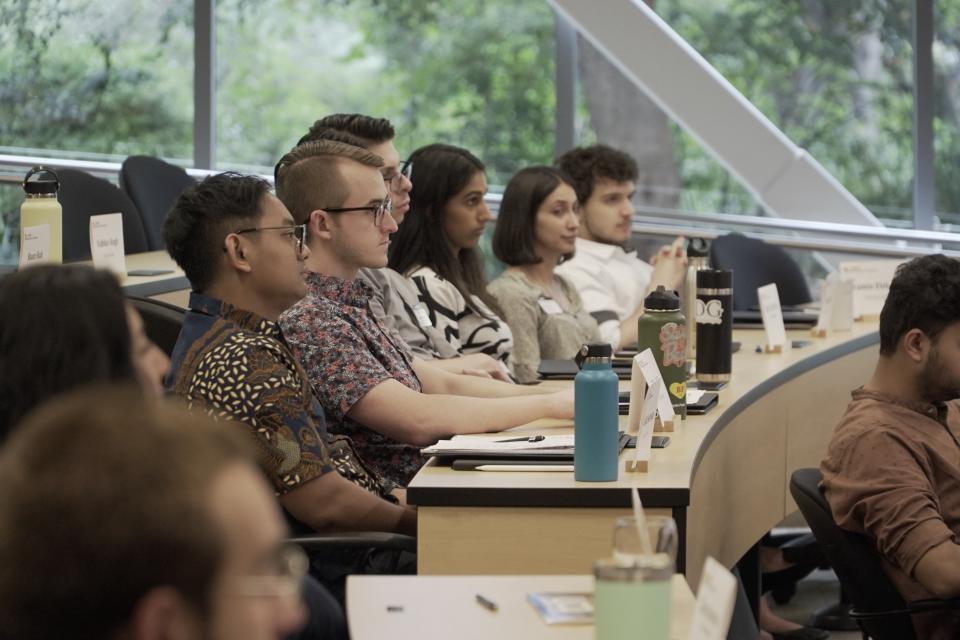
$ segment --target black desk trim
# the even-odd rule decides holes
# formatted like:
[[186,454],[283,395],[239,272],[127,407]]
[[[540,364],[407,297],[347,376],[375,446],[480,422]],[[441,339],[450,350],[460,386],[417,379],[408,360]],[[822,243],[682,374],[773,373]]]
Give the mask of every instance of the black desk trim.
[[[568,488],[509,489],[486,487],[439,488],[431,487],[409,487],[407,491],[408,503],[420,507],[499,507],[622,508],[631,508],[630,487],[593,488],[573,491]],[[640,493],[644,506],[652,508],[666,508],[685,507],[689,505],[689,489],[641,489]]]
[[185,276],[178,276],[155,281],[136,284],[126,284],[122,287],[126,295],[144,297],[148,297],[161,294],[190,289],[190,284],[188,280]]

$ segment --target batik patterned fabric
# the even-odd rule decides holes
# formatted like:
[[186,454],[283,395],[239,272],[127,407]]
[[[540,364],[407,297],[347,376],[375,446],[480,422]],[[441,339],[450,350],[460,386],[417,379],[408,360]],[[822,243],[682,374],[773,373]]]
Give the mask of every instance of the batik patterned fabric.
[[383,476],[403,486],[408,483],[424,463],[418,447],[400,442],[367,427],[347,416],[353,406],[377,385],[392,379],[417,392],[421,391],[421,385],[412,368],[412,355],[399,334],[383,326],[375,317],[369,306],[372,289],[363,279],[347,280],[311,272],[307,278],[308,294],[279,318],[282,332],[307,373],[316,395],[323,406],[331,431],[350,436],[364,460]]
[[198,408],[217,418],[241,423],[254,434],[263,468],[279,494],[283,494],[317,477],[334,470],[370,492],[392,500],[389,493],[396,486],[375,473],[356,456],[349,438],[332,436],[327,432],[323,411],[312,394],[306,376],[282,338],[277,325],[251,312],[244,311],[211,297],[192,292],[183,327],[174,350],[167,385],[173,393],[185,398],[190,408]]
[[427,306],[432,324],[441,331],[446,339],[460,354],[485,353],[511,367],[510,357],[513,347],[513,337],[509,326],[476,296],[472,296],[469,303],[454,285],[437,274],[430,267],[420,267],[408,276],[419,289],[420,298]]

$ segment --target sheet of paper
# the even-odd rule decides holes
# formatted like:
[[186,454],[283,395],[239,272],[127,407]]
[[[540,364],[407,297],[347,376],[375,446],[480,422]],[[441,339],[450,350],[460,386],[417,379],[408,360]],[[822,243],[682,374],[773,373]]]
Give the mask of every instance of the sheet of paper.
[[901,261],[891,260],[843,261],[839,265],[840,280],[849,280],[853,282],[853,311],[854,317],[872,316],[879,315],[885,301],[895,271]]
[[664,381],[658,378],[649,384],[643,398],[638,427],[636,446],[634,453],[634,463],[650,460],[657,408],[657,400],[660,396]]
[[707,556],[701,576],[693,616],[688,636],[689,640],[722,640],[726,638],[732,617],[737,587],[737,581],[734,575],[713,558]]
[[106,214],[91,216],[89,220],[89,232],[91,255],[95,267],[109,270],[121,276],[126,274],[123,234],[123,222],[121,213]]
[[790,348],[791,344],[787,338],[778,291],[776,284],[772,283],[757,289],[758,296],[762,319],[767,339],[768,346],[772,348],[779,345],[784,351]]
[[668,422],[674,420],[675,415],[673,409],[672,403],[666,386],[662,384],[662,375],[660,371],[651,349],[648,348],[634,356],[634,359],[638,364],[648,385],[651,384],[652,380],[659,379],[661,382],[660,391],[657,401],[657,409],[661,422]]
[[471,436],[457,436],[448,440],[441,440],[428,448],[432,450],[501,450],[505,451],[562,448],[572,449],[574,445],[574,435],[546,435],[543,439],[536,442],[530,442],[526,440],[507,442],[498,442],[498,440],[506,440],[526,436],[522,434],[512,435],[508,432],[497,434],[493,437]]
[[47,263],[50,259],[50,225],[46,224],[28,227],[23,228],[23,237],[20,249],[19,264],[19,268],[23,268],[31,265]]
[[688,388],[686,392],[686,397],[685,402],[688,404],[694,404],[700,400],[706,392],[705,390],[701,389],[692,389]]

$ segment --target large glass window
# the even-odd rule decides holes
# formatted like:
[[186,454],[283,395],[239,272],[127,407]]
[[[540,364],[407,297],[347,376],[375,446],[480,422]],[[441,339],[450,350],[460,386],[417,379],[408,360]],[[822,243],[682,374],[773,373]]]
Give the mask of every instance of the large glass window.
[[469,148],[488,165],[489,182],[503,184],[513,172],[526,164],[552,162],[554,145],[554,16],[547,2],[514,2],[510,0],[441,3],[428,0],[381,2],[370,0],[305,4],[276,0],[252,3],[241,0],[222,0],[217,7],[218,80],[217,131],[217,166],[242,167],[270,173],[275,162],[318,117],[337,112],[360,112],[389,118],[398,129],[397,145],[405,155],[424,144],[440,141]]
[[[131,154],[155,154],[189,164],[192,153],[192,83],[193,53],[192,2],[185,0],[12,0],[0,4],[0,153],[61,158],[119,161]],[[17,186],[6,183],[0,190],[0,262],[10,262],[17,253],[18,208],[23,196]],[[20,170],[6,172],[12,179]]]

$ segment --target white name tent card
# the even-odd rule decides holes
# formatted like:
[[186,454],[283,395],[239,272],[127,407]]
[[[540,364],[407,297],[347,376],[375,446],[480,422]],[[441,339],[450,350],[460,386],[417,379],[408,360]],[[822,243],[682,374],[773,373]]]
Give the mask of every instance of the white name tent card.
[[[671,399],[655,358],[652,354],[652,350],[648,348],[634,356],[634,360],[639,366],[644,380],[649,385],[653,379],[659,379],[661,383],[661,390],[657,397],[657,422],[655,430],[673,432],[675,415]],[[642,393],[636,395],[643,397]]]
[[19,268],[22,268],[33,265],[46,263],[50,261],[50,225],[46,224],[28,227],[23,228],[23,241],[20,249],[19,264]]
[[855,318],[871,317],[879,315],[887,296],[892,278],[901,261],[891,260],[874,260],[870,261],[862,261],[840,262],[839,267],[840,279],[853,281],[853,314]]
[[776,284],[773,283],[757,288],[760,309],[767,340],[766,353],[786,351],[790,349],[791,343],[787,338],[778,291]]
[[688,635],[689,640],[725,640],[732,618],[737,588],[737,581],[734,575],[713,558],[708,556],[705,561],[699,584],[693,616]]
[[840,274],[832,273],[824,280],[821,292],[821,304],[817,324],[811,331],[815,336],[824,337],[831,331],[846,331],[851,330],[854,318],[853,309],[853,282],[849,280],[842,280]]
[[[646,387],[646,392],[642,394],[637,390],[638,385],[642,390],[643,376],[638,363],[634,360],[632,376],[634,388],[631,392],[630,411],[628,418],[628,432],[632,433],[636,430],[636,442],[633,459],[626,461],[626,472],[647,472],[652,448],[652,442],[658,408],[658,399],[663,388],[663,380],[655,377]],[[638,379],[642,380],[640,384],[636,383]]]
[[94,266],[100,269],[107,269],[121,276],[125,275],[126,271],[123,235],[122,213],[111,213],[89,217],[89,231],[91,254]]

